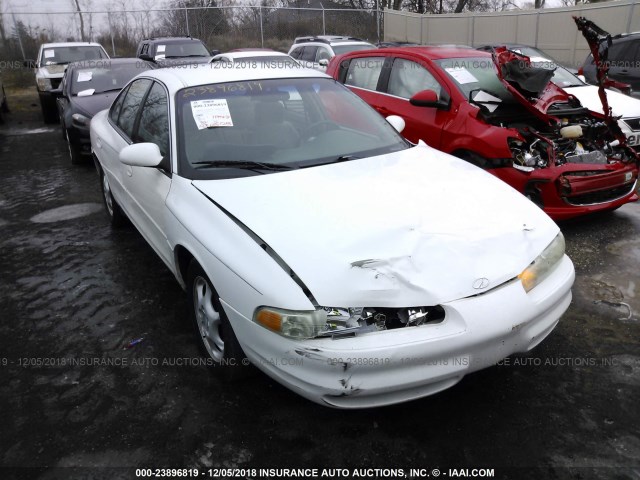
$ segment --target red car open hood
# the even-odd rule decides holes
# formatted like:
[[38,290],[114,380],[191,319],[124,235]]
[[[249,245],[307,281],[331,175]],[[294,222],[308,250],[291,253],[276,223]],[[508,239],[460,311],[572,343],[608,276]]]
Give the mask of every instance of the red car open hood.
[[608,56],[608,50],[612,43],[610,34],[585,17],[577,17],[573,17],[578,29],[583,35],[589,46],[596,69],[596,77],[599,88],[598,94],[601,101],[606,122],[617,139],[622,143],[626,143],[626,137],[620,128],[617,121],[618,119],[613,117],[612,110],[609,105],[605,88],[608,86],[608,73],[609,69]]
[[553,76],[553,70],[531,66],[529,57],[519,54],[504,47],[496,47],[493,53],[493,61],[497,68],[498,76],[509,92],[533,114],[547,124],[556,125],[561,121],[557,118],[547,113],[550,106],[556,103],[567,103],[576,99],[550,81]]

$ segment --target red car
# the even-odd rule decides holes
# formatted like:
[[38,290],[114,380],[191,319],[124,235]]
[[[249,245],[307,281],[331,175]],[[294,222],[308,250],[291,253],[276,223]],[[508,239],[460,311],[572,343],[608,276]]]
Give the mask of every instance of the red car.
[[531,67],[528,58],[502,48],[490,53],[460,48],[432,47],[406,47],[352,52],[333,58],[326,72],[347,86],[384,116],[399,115],[406,121],[404,136],[416,144],[420,139],[435,148],[453,154],[489,171],[527,196],[554,219],[561,220],[593,212],[612,210],[626,203],[637,201],[638,156],[626,144],[626,140],[613,118],[584,109],[577,99],[550,82],[553,70]]

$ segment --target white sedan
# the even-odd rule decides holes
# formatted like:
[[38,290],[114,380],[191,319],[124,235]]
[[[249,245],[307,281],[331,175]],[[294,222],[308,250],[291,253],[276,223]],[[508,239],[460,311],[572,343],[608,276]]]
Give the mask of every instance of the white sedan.
[[213,371],[232,376],[246,371],[248,361],[281,383],[314,402],[338,408],[363,408],[402,402],[430,395],[456,384],[466,374],[491,365],[516,352],[525,352],[540,343],[554,328],[570,303],[574,272],[557,225],[535,205],[500,180],[470,164],[426,146],[408,144],[397,131],[403,122],[397,117],[386,120],[333,79],[310,69],[160,69],[139,74],[120,94],[110,109],[96,114],[91,123],[91,141],[100,175],[106,208],[113,226],[129,218],[186,289],[199,345],[214,364]]

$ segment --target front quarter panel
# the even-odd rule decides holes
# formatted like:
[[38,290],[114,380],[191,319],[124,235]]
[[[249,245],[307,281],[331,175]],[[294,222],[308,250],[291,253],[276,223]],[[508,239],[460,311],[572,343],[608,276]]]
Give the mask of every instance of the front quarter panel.
[[235,222],[192,184],[190,180],[174,175],[170,192],[167,198],[168,217],[167,222],[168,240],[174,249],[178,246],[184,247],[191,253],[209,276],[224,303],[228,304],[248,319],[252,318],[255,308],[261,305],[267,305],[294,310],[314,310],[315,308],[302,290],[278,264]]

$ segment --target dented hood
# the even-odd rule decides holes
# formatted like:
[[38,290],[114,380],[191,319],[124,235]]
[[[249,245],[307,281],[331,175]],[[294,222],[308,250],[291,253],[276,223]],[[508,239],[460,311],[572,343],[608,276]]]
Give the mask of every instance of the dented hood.
[[298,276],[321,305],[348,307],[366,306],[391,307],[433,305],[481,293],[517,276],[556,236],[559,229],[545,213],[502,181],[468,163],[421,144],[405,151],[387,155],[279,173],[225,180],[193,180],[194,186],[264,240]]
[[554,103],[566,103],[572,100],[572,96],[550,81],[553,76],[553,70],[532,66],[529,57],[516,53],[504,47],[494,48],[493,60],[497,69],[498,77],[512,95],[533,114],[544,122],[551,124],[559,124],[559,119],[546,113]]

